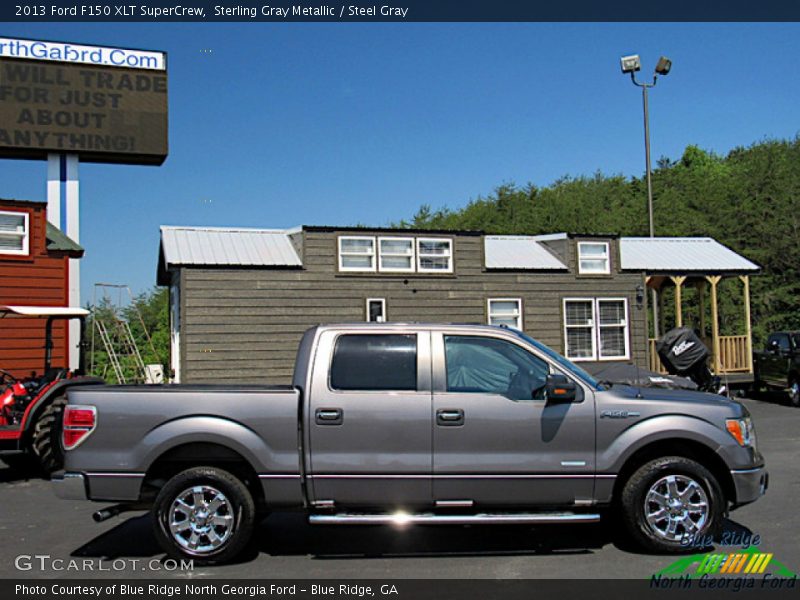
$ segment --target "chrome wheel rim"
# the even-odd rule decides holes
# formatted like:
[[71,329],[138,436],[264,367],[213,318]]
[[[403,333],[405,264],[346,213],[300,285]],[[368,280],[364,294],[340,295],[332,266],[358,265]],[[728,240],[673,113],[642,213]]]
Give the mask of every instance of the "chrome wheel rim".
[[168,526],[173,539],[188,553],[201,555],[215,551],[228,541],[234,530],[234,516],[232,504],[220,490],[208,485],[189,487],[177,495],[170,508]]
[[794,381],[790,389],[790,399],[794,405],[800,404],[800,384]]
[[702,531],[708,521],[709,505],[707,494],[701,485],[689,476],[673,474],[661,478],[652,485],[646,495],[644,505],[644,513],[646,522],[651,531],[659,538],[671,542],[678,542],[687,536],[693,536]]

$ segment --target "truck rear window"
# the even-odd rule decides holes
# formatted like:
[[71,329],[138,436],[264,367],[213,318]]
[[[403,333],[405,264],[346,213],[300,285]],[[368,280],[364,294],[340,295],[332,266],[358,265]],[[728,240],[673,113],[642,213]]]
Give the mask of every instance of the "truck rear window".
[[417,346],[416,335],[386,334],[353,334],[340,336],[336,342],[331,369],[330,380],[331,389],[349,391],[384,391],[389,390],[404,391],[417,389]]

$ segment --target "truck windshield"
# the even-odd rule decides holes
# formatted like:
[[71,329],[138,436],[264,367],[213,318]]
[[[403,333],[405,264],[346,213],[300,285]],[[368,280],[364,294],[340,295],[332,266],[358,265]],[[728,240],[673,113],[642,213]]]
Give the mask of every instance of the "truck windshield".
[[560,366],[596,390],[604,390],[605,388],[593,377],[587,372],[547,346],[524,333],[513,329],[516,334],[548,356]]

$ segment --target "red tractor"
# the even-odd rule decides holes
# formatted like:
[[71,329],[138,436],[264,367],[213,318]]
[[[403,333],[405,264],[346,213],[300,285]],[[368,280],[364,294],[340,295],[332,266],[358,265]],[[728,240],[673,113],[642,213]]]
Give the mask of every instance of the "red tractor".
[[0,458],[10,466],[18,466],[35,463],[47,474],[62,468],[63,453],[60,443],[61,414],[66,401],[65,390],[77,385],[101,384],[104,380],[84,375],[84,364],[85,344],[81,342],[79,368],[75,371],[51,366],[53,344],[53,321],[77,319],[81,322],[81,340],[88,311],[80,308],[32,306],[0,306],[0,318],[46,318],[44,338],[44,363],[42,374],[32,373],[21,380],[0,367]]

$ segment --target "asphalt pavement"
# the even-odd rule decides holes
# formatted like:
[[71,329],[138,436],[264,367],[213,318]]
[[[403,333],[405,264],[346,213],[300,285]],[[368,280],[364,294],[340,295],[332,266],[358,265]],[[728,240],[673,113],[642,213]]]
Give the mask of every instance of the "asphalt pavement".
[[[178,578],[279,578],[362,579],[496,578],[511,579],[558,578],[645,578],[670,564],[675,557],[644,554],[617,544],[610,524],[536,527],[500,526],[390,528],[386,527],[309,526],[301,514],[273,514],[260,525],[250,551],[237,563],[219,567],[183,569],[165,559],[152,534],[149,515],[129,512],[97,525],[90,514],[104,505],[60,500],[53,495],[48,482],[0,466],[0,578],[98,578],[117,577]],[[797,508],[800,495],[800,410],[785,405],[778,394],[755,400],[743,400],[755,418],[759,444],[770,470],[770,487],[765,497],[732,513],[726,524],[727,535],[759,535],[760,547],[796,573],[800,568],[800,546],[795,539],[800,528],[800,512]]]

